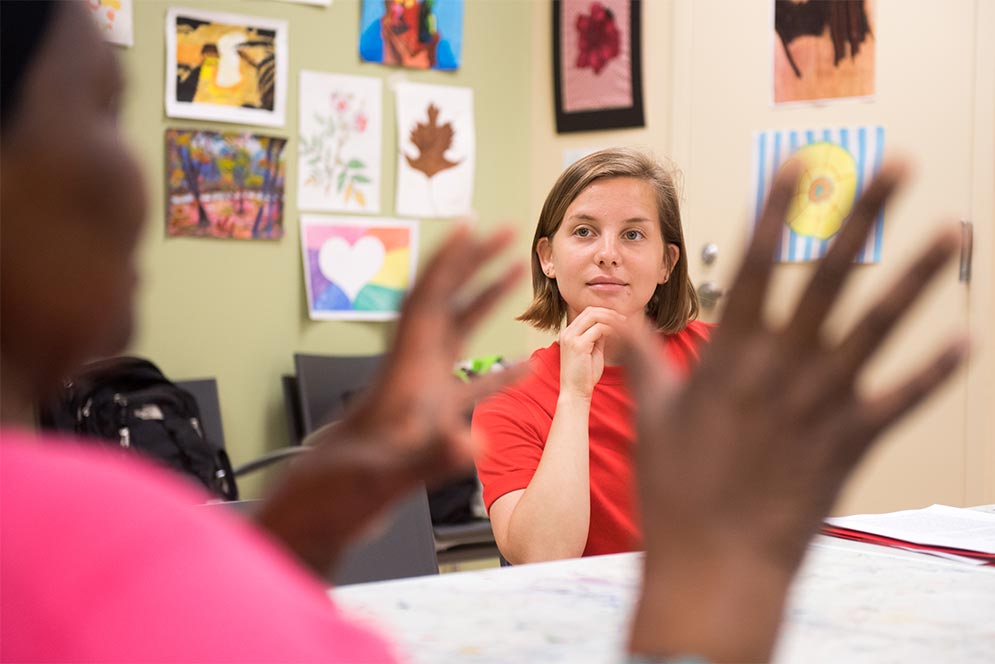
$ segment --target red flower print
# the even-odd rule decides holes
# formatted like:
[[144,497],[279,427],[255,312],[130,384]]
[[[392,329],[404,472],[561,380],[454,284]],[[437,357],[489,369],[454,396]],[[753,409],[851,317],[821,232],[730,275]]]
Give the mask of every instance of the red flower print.
[[361,133],[366,130],[368,119],[364,114],[360,113],[355,116],[354,125],[357,132]]
[[578,45],[579,51],[576,62],[578,68],[592,68],[595,74],[600,74],[605,65],[612,59],[618,56],[620,51],[620,38],[614,15],[611,11],[598,2],[592,2],[589,15],[579,14],[576,20],[576,27],[578,34]]

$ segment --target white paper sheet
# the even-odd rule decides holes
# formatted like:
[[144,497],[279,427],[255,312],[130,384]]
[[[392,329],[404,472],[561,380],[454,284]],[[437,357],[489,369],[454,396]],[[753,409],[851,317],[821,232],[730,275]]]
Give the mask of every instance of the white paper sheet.
[[995,515],[973,510],[935,504],[927,508],[880,514],[867,514],[825,519],[831,525],[871,533],[920,544],[952,547],[995,554]]

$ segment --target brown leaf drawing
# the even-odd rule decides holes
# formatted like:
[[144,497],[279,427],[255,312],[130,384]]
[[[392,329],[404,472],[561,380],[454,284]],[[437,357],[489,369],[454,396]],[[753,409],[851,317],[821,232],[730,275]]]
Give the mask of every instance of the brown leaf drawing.
[[417,123],[410,133],[410,140],[418,149],[420,153],[417,159],[412,159],[411,155],[405,154],[407,161],[411,167],[424,173],[429,179],[439,172],[459,165],[460,161],[454,162],[447,160],[444,153],[451,147],[454,131],[451,123],[437,124],[439,110],[434,104],[430,103],[427,110],[428,124]]

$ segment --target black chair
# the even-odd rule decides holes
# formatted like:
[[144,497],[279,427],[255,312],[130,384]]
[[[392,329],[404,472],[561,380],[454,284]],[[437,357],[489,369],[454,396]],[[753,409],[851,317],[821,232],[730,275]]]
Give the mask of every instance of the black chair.
[[[419,488],[402,500],[386,517],[381,529],[349,548],[331,578],[337,585],[436,574],[438,567],[427,495],[424,488]],[[305,436],[323,425],[339,419],[353,397],[369,385],[381,361],[381,356],[343,357],[294,354],[303,428]]]
[[[293,356],[297,371],[296,384],[292,383],[284,376],[285,404],[295,403],[299,404],[302,429],[309,432],[321,425],[340,419],[354,398],[372,382],[383,355],[349,357],[310,355],[299,353]],[[463,523],[441,523],[431,525],[437,561],[443,564],[499,557],[498,551],[489,519],[476,519]],[[304,396],[305,390],[311,393],[324,393],[328,399],[309,399]],[[285,394],[290,385],[300,391],[296,396]]]
[[370,385],[382,360],[382,355],[364,356],[335,356],[299,354],[294,354],[298,399],[300,407],[302,429],[306,435],[323,425],[341,418],[354,398]]
[[[382,355],[370,356],[334,356],[294,354],[297,374],[296,387],[303,429],[308,433],[317,427],[340,418],[354,398],[371,383],[382,359]],[[432,524],[432,533],[438,562],[450,563],[491,558],[499,556],[489,519],[475,519],[464,523]],[[285,396],[288,388],[285,381]]]

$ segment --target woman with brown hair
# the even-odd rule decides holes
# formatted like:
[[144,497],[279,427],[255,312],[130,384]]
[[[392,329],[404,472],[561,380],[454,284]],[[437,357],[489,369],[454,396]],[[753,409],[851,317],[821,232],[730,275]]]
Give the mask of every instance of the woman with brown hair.
[[650,325],[658,330],[659,351],[684,375],[696,361],[699,345],[709,337],[709,326],[695,320],[699,306],[688,272],[677,190],[672,173],[644,151],[616,147],[589,155],[568,168],[554,184],[541,211],[532,246],[533,303],[520,318],[541,330],[559,331],[559,341],[532,354],[530,375],[476,407],[473,427],[485,443],[476,461],[496,538],[504,556],[513,563],[629,551],[639,547],[641,539],[636,522],[634,479],[630,456],[635,434],[631,426],[632,402],[620,368],[619,331]]

